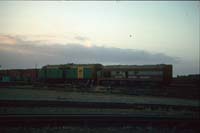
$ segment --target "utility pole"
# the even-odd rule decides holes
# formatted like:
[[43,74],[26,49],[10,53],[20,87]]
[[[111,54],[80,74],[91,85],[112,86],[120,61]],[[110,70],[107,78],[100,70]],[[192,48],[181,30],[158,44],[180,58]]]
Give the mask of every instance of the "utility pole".
[[35,63],[35,69],[37,69],[37,63]]
[[35,76],[36,80],[35,78],[36,81],[38,77],[37,67],[37,63],[35,63]]

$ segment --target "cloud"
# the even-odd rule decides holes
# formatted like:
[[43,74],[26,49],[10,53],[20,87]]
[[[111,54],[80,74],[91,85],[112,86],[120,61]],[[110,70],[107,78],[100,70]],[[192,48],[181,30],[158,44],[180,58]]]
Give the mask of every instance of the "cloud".
[[16,44],[17,41],[16,38],[13,37],[8,35],[0,35],[0,43],[3,44],[8,45],[6,44],[11,45]]
[[89,38],[82,36],[75,36],[75,39],[79,41],[88,41],[89,39]]
[[44,45],[35,41],[25,41],[19,37],[13,36],[12,39],[15,40],[15,45],[5,45],[5,42],[0,42],[0,60],[1,64],[0,65],[4,68],[33,68],[36,64],[40,67],[44,65],[52,64],[77,63],[90,63],[113,64],[155,64],[172,63],[176,63],[178,59],[166,55],[161,53],[150,53],[146,51],[127,49],[114,48],[110,47],[106,47],[94,46],[88,47],[83,44],[73,43],[69,43],[65,45],[64,44]]

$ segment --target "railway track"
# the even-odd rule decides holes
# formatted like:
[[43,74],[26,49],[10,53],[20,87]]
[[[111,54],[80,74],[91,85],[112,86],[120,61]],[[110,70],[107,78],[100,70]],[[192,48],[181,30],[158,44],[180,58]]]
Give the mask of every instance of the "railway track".
[[[197,131],[199,130],[199,125],[200,121],[199,116],[193,115],[200,111],[199,106],[190,104],[183,104],[179,105],[174,103],[167,103],[159,104],[153,101],[151,104],[143,102],[144,103],[136,102],[132,103],[118,102],[109,102],[104,100],[98,101],[93,100],[92,102],[80,101],[72,101],[68,98],[59,97],[55,100],[19,100],[12,100],[4,99],[0,100],[0,128],[8,127],[7,129],[11,127],[47,127],[73,126],[94,127],[98,126],[102,127],[111,126],[115,127],[138,126],[146,127],[150,126],[157,127],[170,127],[171,130],[175,127],[179,129],[185,128],[190,129]],[[181,110],[186,110],[186,112],[192,112],[188,115],[182,115]],[[74,108],[80,111],[70,113],[70,108]],[[160,109],[161,113],[166,111],[170,115],[161,114],[157,113]],[[170,114],[172,109],[175,113]],[[51,113],[51,107],[53,111],[55,113]],[[89,114],[89,112],[93,112],[94,114]],[[69,113],[66,113],[68,109]],[[119,112],[123,110],[123,113]],[[30,110],[34,110],[30,112]],[[62,114],[60,113],[65,112]]]
[[[87,125],[94,126],[128,126],[126,125],[135,126],[135,125],[144,126],[150,125],[157,126],[174,126],[178,127],[182,126],[195,129],[199,128],[198,124],[200,123],[199,117],[176,115],[163,115],[147,113],[138,113],[120,114],[112,114],[112,111],[108,114],[103,114],[103,112],[99,114],[72,114],[74,113],[68,114],[61,114],[57,113],[51,114],[47,114],[46,115],[44,111],[43,114],[25,114],[21,113],[15,114],[4,113],[0,114],[0,126],[4,127],[5,126],[63,126],[67,125],[68,126],[72,126],[76,125],[81,126]],[[189,106],[162,105],[152,104],[145,104],[111,103],[97,102],[81,102],[59,101],[39,101],[35,100],[31,101],[15,100],[17,101],[11,100],[0,100],[0,108],[18,108],[22,107],[27,108],[52,107],[56,107],[70,108],[75,107],[81,109],[87,108],[96,109],[110,109],[110,108],[115,110],[122,109],[136,109],[155,108],[153,109],[160,108],[166,109],[169,108],[173,108],[176,110],[186,109],[191,110],[195,112],[199,111],[199,107]]]
[[152,125],[150,126],[169,127],[173,127],[175,126],[181,128],[182,125],[185,129],[185,127],[189,127],[195,129],[199,129],[199,125],[200,119],[180,118],[167,117],[149,116],[150,117],[145,116],[125,115],[101,115],[103,114],[89,115],[82,114],[76,115],[46,115],[42,114],[40,115],[0,115],[0,126],[4,127],[5,126],[67,126],[98,126],[145,126]]
[[181,110],[196,112],[200,112],[199,106],[195,106],[177,105],[157,104],[148,104],[130,103],[119,103],[101,102],[86,102],[68,101],[54,101],[42,100],[44,101],[38,100],[0,100],[0,107],[6,107],[4,108],[11,107],[24,107],[28,108],[37,107],[55,107],[74,108],[90,108],[95,109],[93,108],[102,109],[130,109],[143,110],[147,109],[154,110],[162,110],[166,111],[170,110],[183,111]]

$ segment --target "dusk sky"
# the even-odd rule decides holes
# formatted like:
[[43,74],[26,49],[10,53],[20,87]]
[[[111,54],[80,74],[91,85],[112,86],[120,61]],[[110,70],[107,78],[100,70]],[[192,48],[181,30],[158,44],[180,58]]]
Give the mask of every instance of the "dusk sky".
[[134,65],[145,64],[173,64],[174,76],[184,74],[192,74],[199,73],[200,26],[200,1],[175,1],[141,1],[143,2],[135,1],[90,1],[74,1],[31,1],[27,2],[23,1],[0,1],[0,61],[1,69],[18,68],[25,68],[34,67],[36,63],[40,67],[47,64],[62,64],[71,62],[78,63],[91,63],[114,64],[130,64]]

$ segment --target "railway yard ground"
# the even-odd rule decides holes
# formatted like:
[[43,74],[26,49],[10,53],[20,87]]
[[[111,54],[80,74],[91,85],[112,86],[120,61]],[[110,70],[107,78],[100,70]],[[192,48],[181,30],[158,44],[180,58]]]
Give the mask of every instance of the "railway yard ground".
[[0,91],[0,100],[45,100],[50,101],[48,100],[57,101],[72,101],[91,102],[104,102],[123,103],[130,103],[149,104],[161,104],[178,105],[199,106],[199,102],[198,100],[194,100],[175,98],[156,97],[150,96],[134,96],[119,94],[114,94],[98,93],[78,92],[65,92],[63,91],[49,90],[21,89],[16,89],[12,87],[13,88],[1,88]]
[[99,132],[97,133],[104,132],[108,133],[119,132],[193,132],[199,132],[199,128],[198,123],[200,122],[199,109],[199,100],[178,98],[174,98],[150,96],[142,96],[119,94],[88,92],[79,92],[62,90],[57,91],[53,88],[40,89],[28,86],[13,86],[9,87],[0,88],[0,132]]

